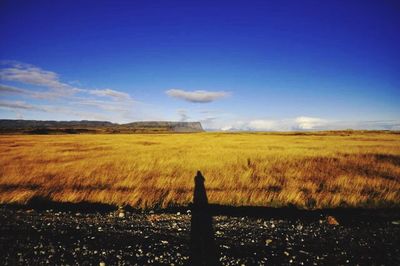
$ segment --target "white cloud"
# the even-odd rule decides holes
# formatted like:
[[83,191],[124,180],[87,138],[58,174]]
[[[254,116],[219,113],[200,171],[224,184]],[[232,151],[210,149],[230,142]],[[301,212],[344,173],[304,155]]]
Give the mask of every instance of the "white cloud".
[[0,84],[0,93],[5,94],[18,94],[37,99],[49,99],[47,100],[58,98],[62,95],[59,93],[52,91],[43,91],[45,92],[39,91],[33,91],[19,88],[11,86]]
[[[222,122],[219,129],[225,131],[233,130],[234,131],[281,131],[290,130],[290,125],[287,120],[260,119],[257,119],[253,120],[237,120],[232,123],[226,123]],[[214,123],[214,125],[218,125],[218,123]]]
[[218,127],[210,128],[211,129],[218,129],[224,131],[296,131],[329,130],[343,130],[347,129],[362,130],[396,130],[400,129],[400,121],[398,120],[357,121],[342,121],[330,120],[313,117],[300,116],[292,119],[259,119],[253,120],[237,121],[230,123],[226,123],[222,122],[214,124]]
[[0,101],[0,108],[5,108],[14,110],[15,109],[31,110],[42,111],[46,111],[45,108],[40,107],[29,104],[23,101]]
[[96,89],[97,90],[88,90],[88,93],[94,95],[104,97],[110,97],[116,100],[122,101],[123,100],[131,100],[131,98],[129,94],[110,89],[104,89],[100,90]]
[[273,130],[280,126],[278,124],[278,122],[277,121],[269,120],[251,120],[253,121],[249,121],[246,125],[246,127],[252,130]]
[[400,120],[376,120],[368,121],[364,120],[361,120],[357,121],[328,121],[323,125],[318,128],[320,128],[330,130],[342,129],[367,130],[399,130],[400,128]]
[[[70,97],[78,93],[87,94],[102,97],[108,97],[114,100],[121,101],[128,101],[132,100],[129,94],[115,90],[109,89],[89,89],[79,88],[60,81],[59,75],[55,72],[44,70],[36,66],[19,62],[11,61],[2,61],[1,64],[6,66],[0,69],[0,80],[22,83],[47,88],[49,91],[34,91],[17,88],[5,85],[1,85],[2,87],[0,91],[10,93],[19,93],[29,95],[34,98],[49,99]],[[76,85],[80,82],[74,81]]]
[[50,71],[46,71],[38,67],[28,64],[16,62],[2,62],[2,64],[7,66],[1,69],[0,70],[0,79],[2,80],[16,82],[33,85],[45,87],[50,89],[58,93],[56,94],[60,96],[67,95],[72,95],[80,91],[80,89],[71,86],[67,84],[60,81],[58,75],[54,72]]
[[9,94],[25,94],[29,93],[28,91],[18,88],[1,84],[0,85],[0,93]]
[[327,122],[323,119],[313,117],[309,117],[301,116],[302,117],[297,117],[295,120],[296,123],[298,128],[302,130],[311,130],[322,126]]
[[16,112],[16,118],[20,119],[24,117],[21,111],[36,111],[53,115],[57,115],[61,114],[71,116],[81,119],[88,120],[105,120],[110,121],[111,117],[106,115],[104,115],[97,113],[89,112],[77,109],[73,107],[69,107],[65,106],[61,107],[60,106],[44,105],[35,105],[29,104],[23,101],[0,101],[0,109],[5,109],[10,110]]
[[224,126],[220,128],[220,130],[225,131],[235,130],[231,127],[233,126]]
[[[35,66],[23,63],[12,61],[2,61],[0,71],[0,79],[7,82],[17,83],[17,86],[24,84],[33,85],[38,88],[24,89],[4,84],[0,84],[0,95],[15,95],[25,99],[26,101],[3,101],[0,107],[10,109],[16,110],[27,113],[30,111],[41,111],[55,117],[59,114],[66,114],[87,119],[96,117],[100,118],[103,117],[116,122],[125,121],[131,121],[138,118],[137,114],[138,110],[134,112],[134,108],[139,102],[133,100],[131,96],[127,93],[111,89],[96,89],[78,88],[61,81],[59,75],[55,72],[44,70]],[[41,101],[35,105],[31,105],[29,99],[41,99]],[[80,86],[79,82],[74,81],[74,83]],[[74,107],[68,107],[74,104]]]
[[71,102],[74,104],[80,105],[89,106],[112,112],[121,112],[128,111],[132,109],[130,102],[125,103],[123,102],[106,101],[93,99],[88,99],[82,98],[77,101]]
[[225,97],[229,96],[229,93],[227,92],[222,91],[216,92],[201,90],[191,91],[186,91],[178,89],[171,89],[166,91],[166,94],[172,97],[176,98],[195,103],[208,103]]

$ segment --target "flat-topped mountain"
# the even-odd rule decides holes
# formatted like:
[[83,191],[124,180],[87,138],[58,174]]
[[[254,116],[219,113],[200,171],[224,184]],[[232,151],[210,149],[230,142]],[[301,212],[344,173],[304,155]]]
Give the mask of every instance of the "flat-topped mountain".
[[150,130],[159,128],[160,129],[167,129],[168,131],[179,132],[199,132],[204,131],[200,122],[181,122],[161,121],[145,121],[141,122],[134,122],[121,125],[132,129],[148,129]]
[[204,131],[200,122],[183,122],[161,121],[146,121],[134,122],[123,124],[119,124],[106,121],[89,121],[85,120],[79,121],[52,121],[30,120],[22,120],[2,119],[0,122],[0,134],[67,134],[90,133],[141,133],[156,133],[179,132],[200,132]]

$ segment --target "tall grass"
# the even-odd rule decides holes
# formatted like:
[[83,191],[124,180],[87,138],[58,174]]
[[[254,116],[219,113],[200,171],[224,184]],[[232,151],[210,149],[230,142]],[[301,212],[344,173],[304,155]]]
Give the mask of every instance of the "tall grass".
[[345,206],[358,207],[373,207],[400,206],[400,134],[354,132],[350,134],[328,133],[313,134],[221,133],[126,135],[59,135],[53,136],[31,135],[0,136],[0,203],[24,203],[36,196],[48,198],[55,201],[66,202],[88,201],[122,205],[126,204],[140,208],[163,207],[188,204],[192,201],[193,178],[197,170],[201,170],[206,179],[206,188],[210,202],[227,205],[284,206],[291,204],[305,208],[319,208]]

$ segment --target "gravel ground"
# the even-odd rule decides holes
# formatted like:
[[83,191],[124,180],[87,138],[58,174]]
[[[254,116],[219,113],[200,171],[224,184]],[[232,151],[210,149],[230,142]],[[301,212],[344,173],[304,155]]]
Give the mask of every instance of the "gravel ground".
[[[191,260],[191,223],[192,215],[189,210],[178,213],[141,213],[125,211],[122,218],[119,211],[96,213],[82,213],[74,211],[36,210],[1,206],[0,211],[0,244],[1,264],[6,265],[150,265],[158,264],[175,265],[194,264]],[[334,225],[328,224],[326,216],[321,216],[317,219],[308,220],[297,218],[289,219],[220,216],[213,216],[213,224],[215,243],[219,260],[222,265],[375,265],[400,265],[400,221],[392,218],[377,220],[369,219],[348,223]]]

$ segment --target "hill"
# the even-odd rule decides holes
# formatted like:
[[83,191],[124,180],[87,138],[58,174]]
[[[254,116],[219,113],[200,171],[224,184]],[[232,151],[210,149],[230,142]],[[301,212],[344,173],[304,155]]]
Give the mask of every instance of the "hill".
[[118,133],[156,133],[193,132],[200,132],[204,131],[200,122],[182,122],[160,121],[153,121],[133,122],[125,124],[119,124],[106,121],[89,121],[85,120],[79,121],[52,121],[30,120],[18,120],[4,119],[0,121],[0,134],[68,134],[91,133],[113,134]]

